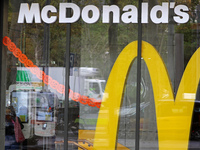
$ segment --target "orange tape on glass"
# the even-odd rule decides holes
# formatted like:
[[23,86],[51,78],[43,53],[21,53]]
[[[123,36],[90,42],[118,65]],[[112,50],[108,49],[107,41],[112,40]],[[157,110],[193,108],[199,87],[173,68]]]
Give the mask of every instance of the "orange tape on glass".
[[[13,53],[14,56],[19,59],[20,62],[31,71],[31,73],[35,74],[36,75],[38,79],[42,80],[45,84],[50,85],[50,87],[54,89],[58,92],[62,94],[65,94],[65,86],[61,84],[58,83],[58,81],[54,80],[48,75],[45,74],[45,72],[39,69],[38,66],[34,65],[34,64],[26,55],[22,53],[22,51],[18,48],[16,46],[11,40],[9,37],[5,36],[3,39],[3,43],[6,47],[7,45],[8,50]],[[84,105],[88,105],[88,106],[100,108],[101,102],[101,100],[97,100],[93,98],[89,98],[86,96],[78,94],[80,93],[73,92],[70,88],[69,91],[69,98],[70,98],[74,101],[79,102]]]

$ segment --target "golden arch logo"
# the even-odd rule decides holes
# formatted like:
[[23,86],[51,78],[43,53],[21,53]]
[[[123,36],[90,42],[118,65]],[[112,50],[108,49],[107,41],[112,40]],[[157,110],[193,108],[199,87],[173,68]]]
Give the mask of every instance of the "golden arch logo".
[[[200,76],[200,71],[199,67],[200,63],[200,48],[195,52],[189,62],[182,77],[177,94],[176,99],[174,97],[168,74],[166,68],[162,59],[156,50],[153,46],[146,42],[142,42],[142,57],[146,64],[150,74],[153,89],[157,121],[158,139],[159,150],[187,150],[188,148],[189,139],[191,123],[195,98]],[[131,64],[137,56],[137,41],[135,41],[126,46],[121,53],[117,59],[112,69],[105,89],[105,93],[99,113],[95,134],[94,145],[95,150],[105,149],[114,150],[116,147],[117,136],[118,128],[119,114],[125,81]]]

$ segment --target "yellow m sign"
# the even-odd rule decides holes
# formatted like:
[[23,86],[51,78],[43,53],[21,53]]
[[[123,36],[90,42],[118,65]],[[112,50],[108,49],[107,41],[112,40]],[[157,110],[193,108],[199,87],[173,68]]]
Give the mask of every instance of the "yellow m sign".
[[[146,64],[149,71],[152,83],[155,103],[157,123],[158,136],[158,140],[159,150],[187,150],[188,148],[189,139],[193,109],[198,85],[200,76],[200,48],[195,52],[189,62],[182,77],[176,97],[175,99],[167,71],[165,66],[161,58],[155,48],[147,42],[142,42],[142,57]],[[106,85],[105,94],[104,98],[103,98],[98,118],[95,134],[94,145],[94,150],[107,149],[112,150],[116,149],[116,144],[118,128],[119,113],[123,94],[123,90],[128,72],[131,64],[137,56],[137,41],[135,41],[126,46],[117,59],[113,67]]]

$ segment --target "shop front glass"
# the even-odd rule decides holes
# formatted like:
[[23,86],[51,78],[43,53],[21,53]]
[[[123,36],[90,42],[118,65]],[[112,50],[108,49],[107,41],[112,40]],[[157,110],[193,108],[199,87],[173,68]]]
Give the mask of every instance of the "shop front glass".
[[[200,62],[199,39],[200,6],[199,1],[181,0],[174,1],[146,0],[142,2],[135,0],[75,0],[71,2],[56,0],[18,0],[9,0],[6,14],[7,22],[3,22],[6,27],[3,40],[3,47],[7,52],[6,63],[6,89],[5,140],[4,149],[20,149],[33,150],[47,149],[54,150],[67,149],[71,150],[76,149],[115,149],[132,150],[136,149],[143,150],[178,150],[190,150],[199,148],[200,130],[200,108],[199,81],[200,73],[199,66]],[[23,134],[16,133],[14,128],[18,119]],[[141,24],[138,18],[138,8],[141,3]],[[138,53],[138,48],[141,41],[141,58]],[[137,83],[140,83],[139,95],[137,94],[138,88]],[[138,79],[138,71],[142,73]],[[139,63],[138,59],[141,59],[141,68]]]

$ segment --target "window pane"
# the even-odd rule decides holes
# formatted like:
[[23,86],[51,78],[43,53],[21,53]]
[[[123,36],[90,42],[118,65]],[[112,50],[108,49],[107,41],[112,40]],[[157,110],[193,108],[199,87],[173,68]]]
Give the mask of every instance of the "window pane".
[[[42,1],[38,0],[27,0],[21,1],[9,0],[7,20],[5,23],[7,28],[3,42],[7,54],[6,63],[6,102],[5,145],[7,149],[53,149],[64,149],[64,139],[68,137],[68,149],[116,149],[135,149],[136,117],[136,106],[140,105],[140,135],[139,139],[140,149],[198,149],[198,141],[200,137],[199,96],[199,52],[196,52],[199,47],[199,13],[200,7],[198,1],[175,1],[171,0],[166,2],[157,0],[150,1],[146,0],[142,3],[142,24],[138,23],[138,0],[113,0],[105,1],[91,0],[73,1],[69,4],[65,1],[53,0]],[[137,80],[137,61],[138,39],[138,28],[142,26],[142,35],[141,82]],[[21,143],[16,141],[14,130],[14,124],[18,118],[25,140]],[[138,82],[140,82],[140,104],[137,103],[136,91]],[[67,23],[70,23],[70,38],[67,38]],[[69,96],[66,102],[65,87],[69,87]],[[66,83],[66,70],[69,75],[69,83]],[[67,57],[67,46],[70,46],[69,59]],[[71,10],[71,16],[66,15]],[[69,133],[64,133],[66,128]],[[69,107],[65,108],[67,102]],[[64,125],[67,119],[68,124]],[[69,66],[65,63],[69,61]]]

